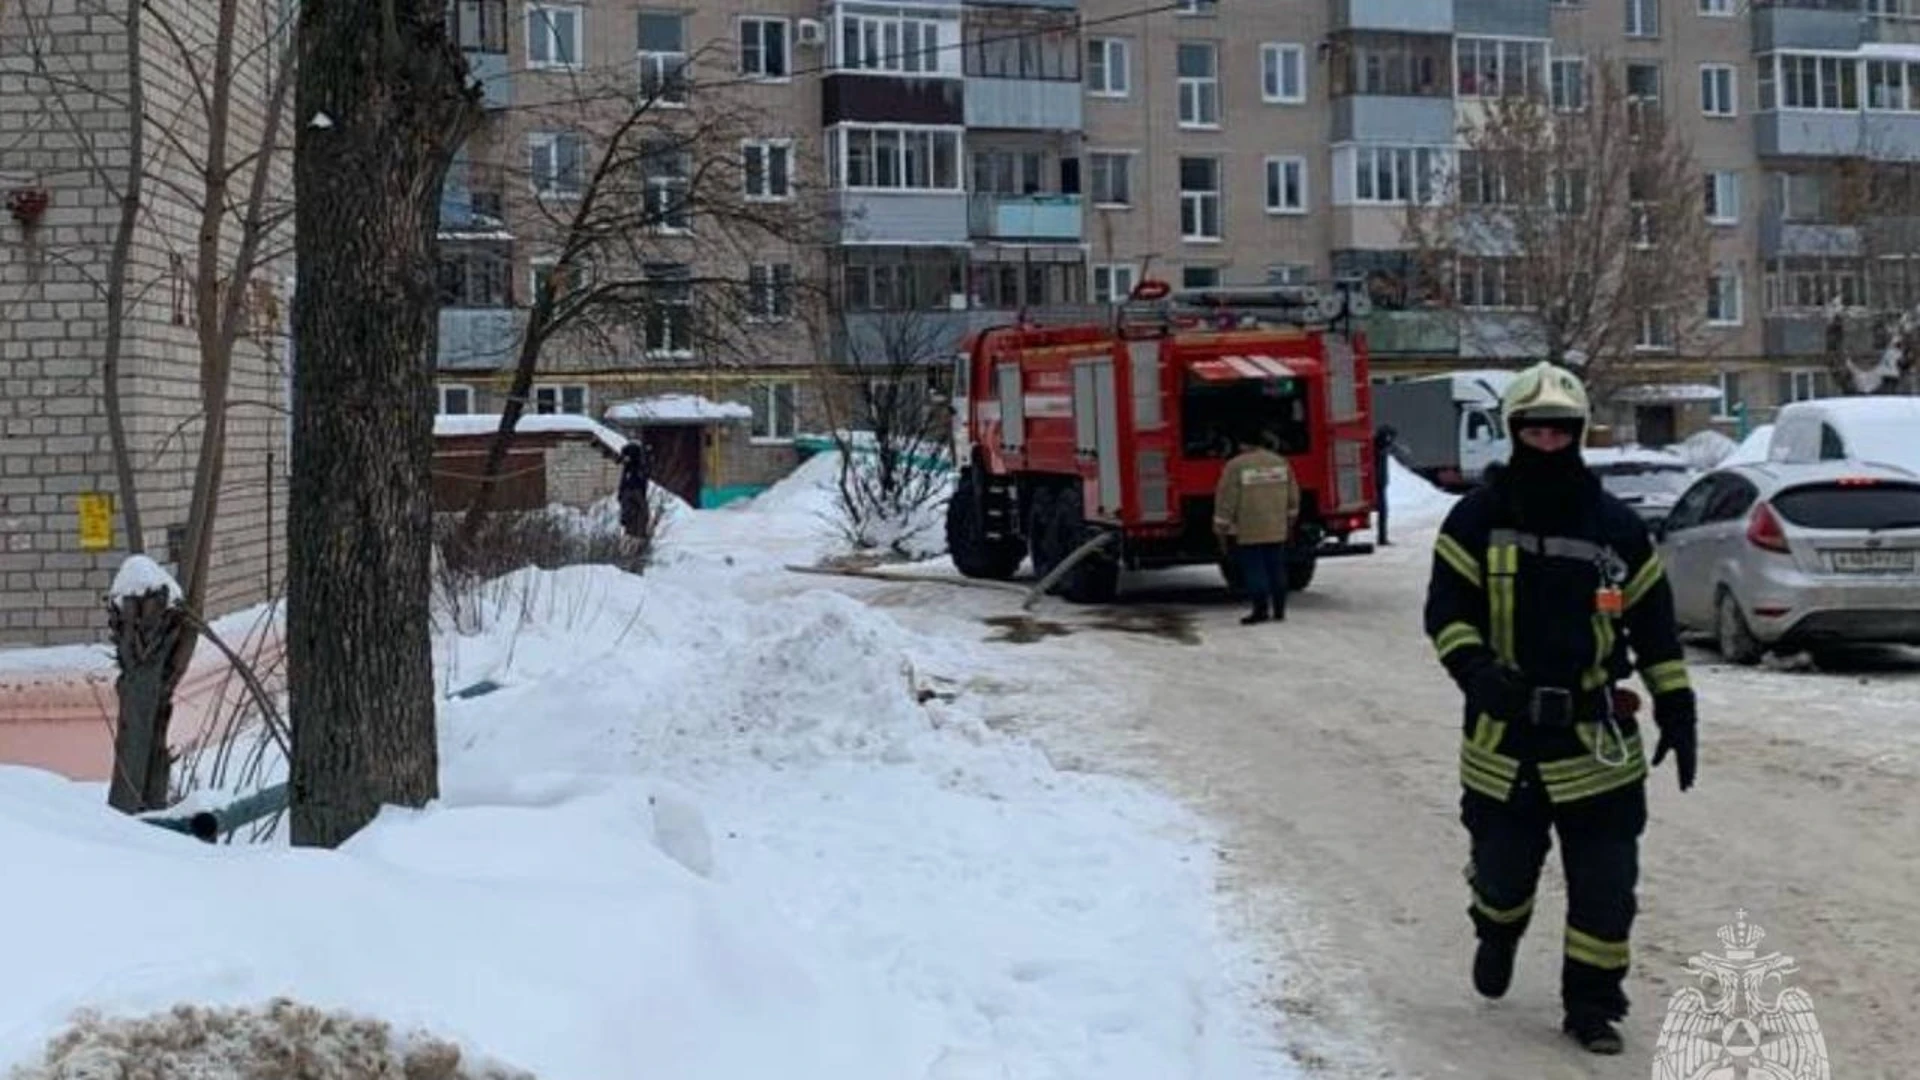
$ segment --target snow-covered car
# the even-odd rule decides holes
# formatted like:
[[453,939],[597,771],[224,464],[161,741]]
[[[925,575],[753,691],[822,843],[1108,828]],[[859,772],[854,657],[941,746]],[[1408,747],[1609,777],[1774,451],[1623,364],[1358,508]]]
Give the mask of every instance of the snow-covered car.
[[1587,465],[1599,478],[1604,488],[1635,510],[1650,527],[1664,519],[1675,503],[1695,477],[1695,472],[1687,459],[1669,451],[1633,446],[1588,448],[1582,453]]
[[1688,630],[1712,633],[1727,660],[1750,665],[1768,651],[1810,650],[1861,644],[1920,644],[1920,476],[1891,466],[1836,461],[1799,464],[1768,462],[1720,468],[1703,476],[1684,493],[1655,535],[1673,592],[1679,623]]

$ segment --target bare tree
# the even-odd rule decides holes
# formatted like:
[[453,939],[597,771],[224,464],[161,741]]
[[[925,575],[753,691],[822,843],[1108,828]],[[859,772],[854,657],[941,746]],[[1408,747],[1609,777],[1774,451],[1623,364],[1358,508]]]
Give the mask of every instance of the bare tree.
[[455,151],[480,118],[479,90],[448,30],[445,0],[388,0],[380,5],[308,4],[301,7],[295,164],[298,263],[294,331],[299,362],[295,367],[287,651],[292,742],[289,812],[295,845],[336,846],[370,822],[384,805],[422,806],[439,793],[430,609],[431,465],[441,188]]
[[[208,5],[129,0],[120,15],[81,0],[28,0],[19,10],[31,61],[31,87],[53,105],[47,122],[61,124],[79,150],[87,180],[113,195],[120,213],[102,274],[86,273],[106,308],[100,387],[115,471],[117,498],[130,555],[145,552],[137,451],[130,436],[123,383],[128,323],[163,285],[189,295],[173,297],[175,322],[192,328],[199,357],[199,430],[192,458],[193,485],[182,548],[174,553],[184,596],[173,602],[158,590],[141,603],[112,604],[108,624],[122,665],[110,805],[131,813],[165,805],[168,783],[168,738],[172,698],[199,642],[189,617],[204,610],[223,491],[230,412],[241,404],[232,394],[236,358],[255,346],[266,365],[276,364],[278,340],[272,301],[257,279],[285,258],[287,208],[282,193],[288,173],[279,143],[294,44],[280,5],[261,0],[218,0]],[[110,84],[56,38],[57,18],[71,11],[120,20],[127,65],[124,89]],[[193,248],[168,250],[168,270],[156,271],[137,257],[143,236],[171,240],[166,223],[181,216],[195,221]],[[147,93],[149,48],[170,68],[183,72],[184,97],[172,102]],[[89,110],[115,107],[126,117],[126,148],[104,145],[84,122]],[[84,264],[87,251],[47,253],[65,266]]]
[[555,173],[520,177],[506,188],[533,191],[524,235],[548,253],[518,339],[511,386],[478,483],[454,543],[456,551],[472,543],[491,508],[515,429],[529,402],[536,375],[554,350],[574,358],[597,355],[618,361],[652,355],[672,362],[697,357],[707,365],[762,357],[794,339],[788,329],[800,258],[817,249],[824,218],[813,186],[804,181],[794,148],[749,145],[762,120],[728,82],[704,87],[689,74],[716,46],[635,82],[628,73],[613,85],[575,77],[572,93],[533,111],[546,129],[578,134],[580,153]]
[[923,310],[851,314],[829,300],[821,305],[826,314],[818,323],[827,330],[817,350],[824,411],[832,441],[841,458],[837,479],[837,511],[842,532],[855,547],[908,555],[915,540],[941,525],[935,511],[948,495],[950,430],[946,411],[941,406],[940,382],[948,371],[955,346],[951,324]]
[[1584,364],[1584,375],[1598,397],[1615,388],[1637,353],[1671,350],[1696,341],[1705,314],[1712,245],[1699,167],[1685,138],[1661,117],[1658,102],[1633,95],[1615,65],[1603,57],[1588,63],[1580,100],[1555,104],[1543,93],[1517,94],[1485,100],[1482,117],[1463,125],[1457,165],[1437,172],[1431,200],[1411,206],[1406,231],[1428,301],[1449,309],[1460,322],[1464,336],[1496,351]]
[[1783,306],[1818,311],[1822,333],[1822,355],[1834,392],[1843,395],[1891,394],[1912,390],[1920,351],[1920,165],[1892,160],[1864,144],[1857,155],[1794,175],[1785,182],[1815,189],[1814,199],[1832,219],[1811,233],[1828,241],[1830,250],[1783,255],[1777,290]]

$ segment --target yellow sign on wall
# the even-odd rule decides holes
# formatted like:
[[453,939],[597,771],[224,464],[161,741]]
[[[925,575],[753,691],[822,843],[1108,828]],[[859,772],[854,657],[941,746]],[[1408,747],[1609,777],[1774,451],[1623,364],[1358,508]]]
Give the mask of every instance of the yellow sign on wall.
[[83,493],[78,496],[79,530],[80,546],[87,551],[100,551],[112,549],[113,543],[112,497],[104,493]]

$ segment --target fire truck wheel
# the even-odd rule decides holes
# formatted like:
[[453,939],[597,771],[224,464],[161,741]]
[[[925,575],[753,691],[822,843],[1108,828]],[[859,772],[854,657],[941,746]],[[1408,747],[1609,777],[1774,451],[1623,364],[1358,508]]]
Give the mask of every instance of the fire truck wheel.
[[1317,558],[1312,556],[1299,559],[1289,560],[1287,566],[1289,591],[1300,591],[1309,587],[1313,579],[1317,565]]
[[[1046,569],[1039,571],[1043,576],[1095,535],[1095,528],[1085,521],[1081,490],[1077,484],[1068,484],[1046,492],[1035,504],[1036,547],[1045,557]],[[1112,601],[1118,593],[1120,568],[1118,559],[1108,550],[1093,553],[1074,566],[1055,586],[1059,594],[1075,604],[1102,604]]]
[[1016,574],[1025,555],[1022,545],[1015,541],[993,541],[987,535],[982,493],[978,490],[975,470],[969,469],[962,472],[948,505],[946,520],[946,537],[950,556],[956,568],[964,575],[971,578],[1009,580]]

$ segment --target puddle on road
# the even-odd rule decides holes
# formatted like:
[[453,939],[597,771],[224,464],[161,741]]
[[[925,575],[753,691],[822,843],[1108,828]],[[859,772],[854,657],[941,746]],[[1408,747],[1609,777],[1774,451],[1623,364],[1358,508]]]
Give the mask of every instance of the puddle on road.
[[1150,636],[1189,646],[1201,645],[1201,639],[1191,615],[1180,611],[1150,610],[1115,610],[1104,612],[1078,627],[1057,621],[1025,615],[987,616],[981,621],[998,632],[986,639],[993,643],[1029,644],[1052,638],[1069,636],[1080,629]]

